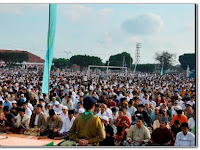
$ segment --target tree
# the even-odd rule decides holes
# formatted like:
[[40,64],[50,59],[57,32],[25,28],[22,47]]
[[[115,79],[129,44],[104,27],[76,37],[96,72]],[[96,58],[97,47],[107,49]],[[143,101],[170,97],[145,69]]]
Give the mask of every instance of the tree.
[[125,61],[125,65],[124,66],[129,67],[130,69],[130,64],[134,63],[133,62],[133,60],[129,53],[125,52],[122,52],[122,53],[114,55],[111,55],[109,59],[110,63],[110,66],[123,66],[123,57],[124,57]]
[[71,64],[69,59],[61,58],[54,58],[53,61],[54,65],[56,68],[60,68],[63,69],[67,67],[71,67],[73,65]]
[[101,66],[103,64],[102,61],[99,57],[86,55],[75,55],[76,56],[72,56],[70,59],[70,63],[79,65],[82,69],[82,67],[87,67],[89,65],[96,65]]
[[155,68],[155,65],[153,64],[138,64],[137,67],[137,71],[146,72],[153,72]]
[[175,54],[172,54],[166,51],[164,51],[160,53],[156,52],[155,56],[155,60],[159,62],[161,65],[163,62],[164,68],[164,70],[167,70],[168,69],[170,65],[172,65],[175,60],[176,56]]
[[17,63],[21,63],[25,61],[28,61],[29,59],[28,54],[24,52],[0,52],[0,60],[3,60],[6,64],[8,67],[9,67],[16,64]]
[[179,62],[181,63],[181,67],[185,70],[187,69],[187,65],[189,65],[190,69],[190,70],[195,69],[195,54],[193,53],[187,53],[189,54],[184,54],[179,56]]

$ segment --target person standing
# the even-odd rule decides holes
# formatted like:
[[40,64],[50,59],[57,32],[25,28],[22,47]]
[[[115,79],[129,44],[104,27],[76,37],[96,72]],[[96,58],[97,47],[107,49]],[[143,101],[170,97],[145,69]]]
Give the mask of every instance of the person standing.
[[79,143],[79,145],[84,146],[89,144],[90,145],[98,145],[104,138],[105,140],[105,132],[102,125],[101,121],[98,116],[94,115],[93,112],[95,107],[95,103],[97,102],[94,98],[90,97],[85,97],[83,101],[83,107],[87,110],[81,115],[77,116],[77,117],[74,121],[74,122],[70,130],[69,131],[69,135],[70,139]]

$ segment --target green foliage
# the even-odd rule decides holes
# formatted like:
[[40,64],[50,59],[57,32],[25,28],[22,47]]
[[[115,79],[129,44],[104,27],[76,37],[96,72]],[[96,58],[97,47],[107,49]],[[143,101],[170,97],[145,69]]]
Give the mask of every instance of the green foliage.
[[95,56],[81,55],[74,55],[76,56],[72,56],[70,59],[70,61],[72,64],[76,64],[80,66],[81,67],[87,67],[89,65],[96,65],[101,66],[103,64],[101,59],[100,58]]
[[71,67],[73,65],[71,64],[69,59],[61,58],[54,58],[53,61],[54,65],[56,68],[60,68],[63,69],[67,67]]
[[157,52],[155,55],[157,56],[155,56],[155,60],[159,62],[161,65],[163,61],[164,64],[164,70],[168,69],[170,65],[172,65],[175,60],[176,56],[175,54],[172,54],[166,51],[164,51],[160,53]]
[[137,69],[137,71],[146,72],[153,72],[155,68],[155,65],[153,64],[138,64],[137,67],[136,71]]
[[134,63],[133,62],[133,60],[129,53],[125,52],[122,52],[122,53],[114,55],[111,55],[109,59],[110,63],[110,66],[123,66],[123,56],[125,56],[125,59],[126,67],[129,67],[130,69],[130,64]]
[[0,60],[3,60],[9,68],[11,65],[15,65],[17,63],[21,63],[25,61],[28,61],[29,59],[28,54],[24,52],[18,52],[20,53],[16,52],[0,52]]
[[185,70],[187,69],[187,65],[189,65],[190,69],[190,70],[195,69],[195,54],[193,53],[189,54],[184,54],[179,56],[179,62],[181,63],[181,67]]

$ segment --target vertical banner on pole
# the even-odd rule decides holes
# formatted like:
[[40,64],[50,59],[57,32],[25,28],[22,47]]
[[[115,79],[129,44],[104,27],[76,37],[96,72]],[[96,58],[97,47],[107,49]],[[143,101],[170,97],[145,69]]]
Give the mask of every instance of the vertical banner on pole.
[[49,24],[48,29],[47,44],[47,48],[45,61],[44,68],[43,76],[42,89],[42,93],[47,93],[45,94],[49,93],[49,76],[50,76],[49,74],[50,72],[53,59],[54,49],[55,32],[56,28],[56,22],[57,8],[57,4],[49,4]]
[[107,67],[106,73],[108,74],[108,72],[109,62],[108,60]]
[[136,69],[137,65],[136,63],[134,69],[134,75],[136,73]]
[[163,75],[163,63],[162,65],[162,69],[161,67],[160,75]]

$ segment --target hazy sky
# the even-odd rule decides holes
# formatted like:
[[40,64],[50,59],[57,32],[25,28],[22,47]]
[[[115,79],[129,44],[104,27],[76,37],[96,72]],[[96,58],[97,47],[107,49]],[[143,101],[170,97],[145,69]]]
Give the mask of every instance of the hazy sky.
[[[194,25],[195,19],[195,4],[58,4],[56,36],[54,56],[57,58],[62,57],[67,58],[67,54],[63,51],[72,52],[68,55],[69,59],[72,55],[83,54],[92,55],[100,57],[104,62],[109,59],[109,56],[125,51],[132,54],[131,55],[135,61],[136,42],[141,42],[140,57],[140,63],[155,63],[154,57],[156,52],[168,51],[168,52],[176,54],[178,64],[178,56],[187,53],[195,53],[195,29]],[[46,47],[48,24],[48,4],[15,4],[0,4],[0,49],[13,49],[26,50],[38,55],[42,58],[45,58],[46,52]]]

